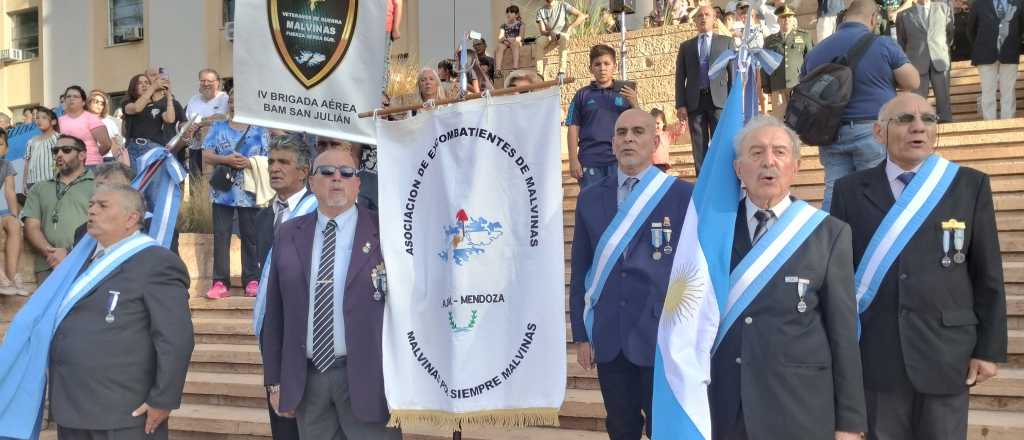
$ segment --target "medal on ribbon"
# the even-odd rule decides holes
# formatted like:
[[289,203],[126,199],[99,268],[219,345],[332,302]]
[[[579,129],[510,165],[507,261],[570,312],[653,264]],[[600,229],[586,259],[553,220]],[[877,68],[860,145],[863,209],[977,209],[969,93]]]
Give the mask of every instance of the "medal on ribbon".
[[951,219],[942,223],[943,233],[944,257],[942,262],[944,267],[950,267],[947,263],[948,255],[948,235],[952,231],[953,239],[953,247],[955,252],[952,258],[952,262],[958,264],[962,264],[966,261],[966,257],[963,251],[965,240],[966,223],[955,219]]
[[371,272],[371,283],[374,289],[372,297],[374,301],[380,302],[383,301],[387,291],[387,281],[384,263],[379,263]]
[[115,317],[113,313],[117,306],[119,298],[120,292],[118,291],[109,291],[108,311],[104,319],[106,323],[110,324],[115,321]]
[[651,244],[655,250],[651,257],[656,261],[661,260],[662,256],[661,248],[663,244],[663,234],[662,230],[663,224],[658,222],[651,223]]
[[810,284],[810,280],[797,277],[798,276],[785,276],[785,283],[796,283],[798,298],[797,308],[798,313],[805,313],[808,307],[805,301],[806,290],[808,285]]
[[672,246],[670,245],[672,232],[670,219],[666,216],[662,221],[664,240],[665,245],[664,248],[664,253],[667,255],[672,254],[673,250]]

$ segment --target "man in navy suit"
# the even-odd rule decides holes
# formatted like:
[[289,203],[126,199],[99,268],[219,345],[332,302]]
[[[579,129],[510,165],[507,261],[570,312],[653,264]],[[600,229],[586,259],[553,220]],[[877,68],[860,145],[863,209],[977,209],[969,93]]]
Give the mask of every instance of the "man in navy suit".
[[[588,370],[596,365],[603,398],[607,412],[607,431],[611,440],[640,439],[643,432],[651,435],[652,368],[658,326],[679,234],[692,190],[692,184],[667,176],[657,176],[661,172],[652,166],[652,154],[658,145],[654,118],[642,110],[632,109],[623,113],[617,120],[612,140],[613,151],[618,161],[618,172],[608,176],[581,192],[577,207],[572,250],[572,270],[570,300],[572,329],[579,365]],[[602,263],[601,255],[613,246],[598,249],[598,244],[607,229],[616,227],[639,198],[637,193],[652,177],[662,178],[666,189],[660,201],[651,201],[653,208],[649,215],[634,220],[641,226],[634,234],[620,238],[626,245],[618,258]],[[587,273],[596,267],[609,267],[604,287],[596,288],[599,302],[588,296]],[[586,324],[588,312],[593,319]]]
[[384,426],[389,418],[382,371],[382,328],[386,283],[383,279],[384,265],[380,250],[378,219],[373,212],[354,205],[359,192],[356,149],[332,148],[321,153],[314,162],[310,186],[318,201],[318,210],[280,225],[274,247],[267,292],[267,309],[262,333],[264,374],[272,406],[280,415],[296,417],[300,438],[329,440],[354,439],[401,439],[401,431]]

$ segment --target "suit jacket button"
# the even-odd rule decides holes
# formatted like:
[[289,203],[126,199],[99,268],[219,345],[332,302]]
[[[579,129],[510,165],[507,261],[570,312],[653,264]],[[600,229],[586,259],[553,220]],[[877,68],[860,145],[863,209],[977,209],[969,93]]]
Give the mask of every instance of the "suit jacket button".
[[735,360],[736,363],[738,364],[742,364],[742,360],[741,357],[737,357]]
[[906,280],[908,277],[909,276],[905,273],[901,273],[899,276],[899,279],[902,280]]
[[623,300],[621,301],[620,302],[620,306],[624,307],[625,305],[626,307],[627,301]]
[[620,278],[626,278],[626,276],[627,276],[625,272],[620,272]]
[[753,320],[752,317],[749,316],[744,319],[744,323],[748,325],[751,324],[752,324]]

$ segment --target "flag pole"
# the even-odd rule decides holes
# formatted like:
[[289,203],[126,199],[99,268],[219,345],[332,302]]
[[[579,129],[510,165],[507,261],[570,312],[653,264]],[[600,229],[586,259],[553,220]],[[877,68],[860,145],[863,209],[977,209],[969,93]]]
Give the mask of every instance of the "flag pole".
[[[561,81],[555,80],[547,81],[526,85],[497,89],[489,92],[490,96],[499,96],[508,95],[531,91],[574,82],[575,78],[566,78]],[[381,117],[411,111],[420,110],[429,106],[425,103],[391,108],[376,109],[372,111],[364,112],[358,114],[358,118],[364,118],[376,116]],[[439,100],[433,103],[434,106],[439,106],[482,98],[487,95],[480,93],[469,93],[464,97],[460,97]]]

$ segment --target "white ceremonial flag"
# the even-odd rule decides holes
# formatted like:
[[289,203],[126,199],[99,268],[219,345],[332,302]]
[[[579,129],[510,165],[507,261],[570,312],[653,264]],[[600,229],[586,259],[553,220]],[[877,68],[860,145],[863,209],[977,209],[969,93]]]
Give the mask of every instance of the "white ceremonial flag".
[[388,276],[383,342],[385,387],[394,425],[423,423],[448,428],[470,425],[518,426],[556,425],[566,386],[564,245],[559,120],[559,92],[557,87],[531,93],[475,100],[419,113],[416,117],[400,121],[377,121],[381,245]]
[[378,108],[382,97],[387,36],[384,27],[386,16],[385,1],[375,0],[238,0],[235,7],[234,40],[235,119],[240,122],[343,139],[359,143],[376,144],[372,120],[358,118],[357,113]]

